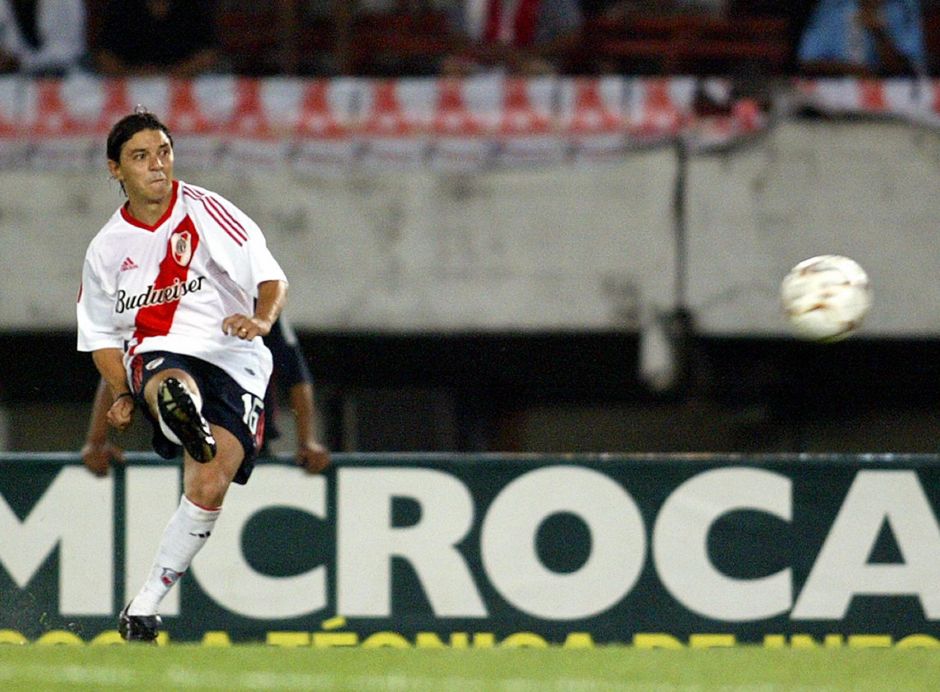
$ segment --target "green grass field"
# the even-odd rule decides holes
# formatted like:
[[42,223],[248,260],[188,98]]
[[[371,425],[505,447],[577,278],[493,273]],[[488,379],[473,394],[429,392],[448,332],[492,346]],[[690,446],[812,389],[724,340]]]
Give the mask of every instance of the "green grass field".
[[688,691],[712,690],[762,692],[777,690],[930,690],[940,688],[940,653],[934,650],[856,649],[776,650],[743,647],[719,650],[636,650],[631,648],[490,650],[381,650],[355,649],[307,650],[244,645],[222,648],[187,645],[159,646],[0,646],[0,689],[7,691],[88,690],[328,690],[381,691],[504,690],[508,692],[621,690]]

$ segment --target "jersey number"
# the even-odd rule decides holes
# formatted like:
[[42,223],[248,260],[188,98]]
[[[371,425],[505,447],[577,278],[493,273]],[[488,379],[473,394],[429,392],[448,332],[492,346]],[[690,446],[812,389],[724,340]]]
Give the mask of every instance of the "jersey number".
[[259,422],[264,409],[264,405],[263,400],[250,393],[245,392],[242,396],[244,408],[243,422],[247,425],[253,436],[256,435]]

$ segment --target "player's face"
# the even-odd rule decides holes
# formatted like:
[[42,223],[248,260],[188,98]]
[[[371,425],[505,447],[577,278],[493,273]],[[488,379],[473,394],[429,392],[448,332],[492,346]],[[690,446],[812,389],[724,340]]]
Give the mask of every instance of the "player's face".
[[148,130],[137,131],[122,147],[119,162],[108,161],[109,169],[113,177],[122,183],[130,201],[144,203],[158,203],[167,198],[172,191],[173,171],[173,155],[172,146],[167,136],[162,130]]

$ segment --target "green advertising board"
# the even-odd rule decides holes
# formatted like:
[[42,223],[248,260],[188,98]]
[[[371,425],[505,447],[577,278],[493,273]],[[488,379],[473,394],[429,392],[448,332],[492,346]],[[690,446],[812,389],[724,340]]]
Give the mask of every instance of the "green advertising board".
[[[213,535],[162,608],[166,640],[222,644],[247,641],[286,646],[437,646],[468,647],[624,644],[649,647],[726,646],[749,643],[767,646],[940,646],[940,459],[931,455],[812,456],[802,455],[583,455],[337,454],[330,472],[312,477],[281,458],[260,463],[246,487],[232,487]],[[6,454],[0,460],[0,642],[113,643],[117,614],[146,576],[163,528],[180,500],[180,465],[138,453],[105,479],[90,475],[75,455]]]

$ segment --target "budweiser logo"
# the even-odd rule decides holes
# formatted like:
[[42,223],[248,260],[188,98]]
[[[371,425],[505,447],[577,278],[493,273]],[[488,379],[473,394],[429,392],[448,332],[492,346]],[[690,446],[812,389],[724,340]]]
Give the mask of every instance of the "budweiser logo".
[[199,277],[186,281],[182,281],[178,278],[169,286],[155,290],[153,285],[148,285],[146,290],[138,294],[128,296],[127,292],[122,289],[118,293],[115,309],[116,313],[120,314],[128,310],[175,302],[179,300],[186,294],[201,290],[204,277]]

